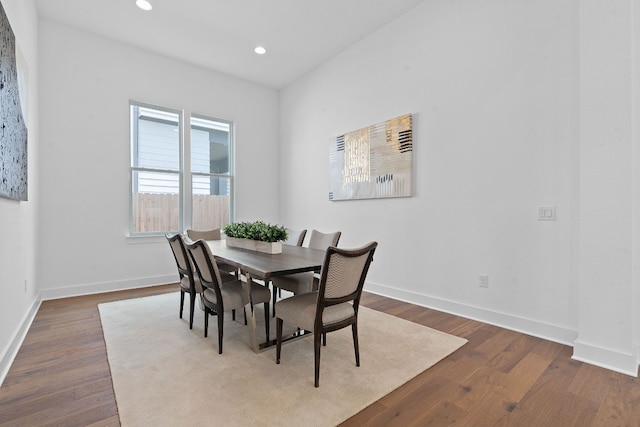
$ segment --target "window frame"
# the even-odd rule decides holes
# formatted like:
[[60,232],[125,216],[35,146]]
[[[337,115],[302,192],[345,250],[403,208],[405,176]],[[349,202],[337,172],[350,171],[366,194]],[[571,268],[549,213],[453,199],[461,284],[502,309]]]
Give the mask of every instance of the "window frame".
[[[182,233],[193,225],[193,191],[192,184],[194,176],[219,177],[229,179],[229,221],[233,222],[235,214],[235,124],[232,120],[222,119],[209,115],[192,113],[184,109],[179,109],[130,100],[129,105],[129,117],[130,129],[129,148],[130,152],[129,169],[129,216],[128,237],[150,237],[163,236],[168,232],[173,233],[177,232]],[[179,209],[178,230],[144,231],[135,231],[135,225],[134,198],[136,181],[134,177],[137,172],[169,173],[178,175],[178,199]],[[146,108],[178,115],[178,129],[179,149],[178,170],[143,167],[138,166],[138,129],[139,115],[134,119],[134,108]],[[191,172],[191,140],[192,118],[208,120],[224,123],[229,126],[229,173],[216,173]]]

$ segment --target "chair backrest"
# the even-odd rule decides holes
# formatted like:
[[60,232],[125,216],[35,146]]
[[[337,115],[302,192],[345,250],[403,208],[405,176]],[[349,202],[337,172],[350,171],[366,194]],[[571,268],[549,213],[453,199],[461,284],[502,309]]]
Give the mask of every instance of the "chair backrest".
[[220,286],[222,282],[218,267],[207,243],[203,240],[198,240],[194,242],[187,242],[186,248],[194,265],[202,285],[215,291],[218,303],[222,301]]
[[305,229],[297,231],[288,228],[286,229],[288,236],[287,240],[282,243],[294,246],[302,246],[307,230]]
[[201,240],[221,240],[221,231],[220,227],[215,229],[207,230],[196,230],[190,229],[186,230],[186,233],[189,238],[194,241]]
[[170,235],[168,232],[165,236],[169,243],[177,265],[178,270],[181,276],[186,276],[193,277],[193,270],[192,265],[189,260],[189,258],[182,235],[180,234]]
[[322,318],[322,312],[325,307],[351,301],[356,314],[360,298],[368,270],[378,242],[371,242],[359,248],[351,249],[342,249],[332,246],[327,249],[322,269],[318,294],[317,321]]
[[325,250],[331,246],[337,246],[339,240],[342,233],[339,231],[331,233],[323,233],[318,231],[314,229],[311,233],[309,241],[309,248],[316,249]]
[[181,282],[185,277],[189,282],[189,287],[192,292],[202,292],[201,282],[197,276],[196,271],[189,255],[186,246],[185,238],[180,234],[171,235],[167,232],[165,235],[169,243],[176,262]]

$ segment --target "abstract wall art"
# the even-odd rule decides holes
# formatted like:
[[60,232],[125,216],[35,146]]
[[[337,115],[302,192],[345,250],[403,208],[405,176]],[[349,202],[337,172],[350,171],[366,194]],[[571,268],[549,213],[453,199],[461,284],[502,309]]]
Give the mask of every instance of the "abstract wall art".
[[[26,106],[26,73],[24,59],[19,50],[17,50],[15,37],[3,7],[0,2],[0,197],[16,200],[26,201],[28,193],[27,180],[27,129],[25,121],[26,117],[24,110]],[[21,100],[21,90],[23,95]]]
[[402,197],[412,196],[413,154],[412,121],[411,113],[398,117],[332,138],[330,142],[329,155],[329,200],[335,201],[343,200]]

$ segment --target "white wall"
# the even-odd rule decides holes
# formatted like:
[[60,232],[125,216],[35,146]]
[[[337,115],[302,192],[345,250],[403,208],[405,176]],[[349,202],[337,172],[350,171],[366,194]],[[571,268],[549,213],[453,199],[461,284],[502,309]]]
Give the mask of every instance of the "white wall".
[[634,216],[638,215],[633,206],[639,188],[634,183],[634,152],[639,143],[633,134],[633,90],[638,81],[638,70],[633,71],[633,0],[581,0],[580,5],[580,204],[579,281],[579,335],[574,346],[574,357],[579,360],[600,361],[603,366],[622,367],[628,372],[637,374],[637,357],[634,341],[634,331],[638,326],[634,320],[634,308],[640,308],[634,298],[634,288],[638,289],[637,271],[634,279],[634,257],[639,255],[633,249]]
[[128,107],[130,99],[235,121],[237,162],[236,213],[238,219],[264,219],[272,222],[278,220],[278,206],[277,169],[272,166],[278,162],[278,95],[276,91],[169,59],[48,21],[42,21],[40,26],[41,74],[41,194],[41,205],[39,281],[45,298],[163,283],[176,280],[175,263],[165,239],[128,239],[129,185],[129,128]]
[[[35,276],[37,257],[37,224],[39,202],[38,167],[39,130],[38,123],[38,39],[37,16],[33,0],[3,0],[2,4],[10,22],[14,34],[27,63],[28,71],[28,99],[27,103],[28,151],[28,201],[21,202],[0,198],[0,286],[0,385],[3,380],[29,324],[38,307],[36,280]],[[25,291],[25,280],[28,286]]]
[[[586,244],[580,236],[581,179],[597,179],[597,171],[580,156],[581,113],[588,108],[581,99],[579,42],[595,42],[580,31],[580,2],[576,0],[504,0],[462,1],[437,0],[425,2],[288,87],[281,94],[281,153],[283,166],[280,177],[282,222],[291,227],[342,231],[341,246],[353,246],[375,239],[380,243],[365,289],[570,344],[579,336],[589,337],[589,345],[608,345],[600,327],[589,333],[599,319],[587,311],[596,304],[598,295],[607,295],[608,282],[579,282],[590,261],[578,254],[587,247],[604,254],[610,249],[597,240]],[[406,113],[414,113],[414,198],[332,202],[327,200],[328,138]],[[625,258],[624,294],[608,297],[606,314],[622,310],[613,325],[623,330],[608,354],[590,354],[583,359],[625,372],[631,370],[612,353],[629,350],[631,328],[629,258]],[[616,230],[616,239],[630,230],[628,192],[614,206],[624,208],[624,226]],[[536,221],[539,205],[556,205],[557,221]],[[630,155],[628,134],[607,171],[615,170],[624,154]],[[605,107],[627,116],[630,107],[616,99]],[[489,289],[478,288],[478,274],[489,274]],[[626,63],[614,75],[632,72]],[[615,193],[619,190],[609,184],[601,190]],[[580,296],[588,297],[589,306],[580,306]],[[594,221],[590,227],[607,226],[603,221]],[[599,286],[599,292],[589,295],[590,287]],[[630,179],[628,164],[622,179]]]

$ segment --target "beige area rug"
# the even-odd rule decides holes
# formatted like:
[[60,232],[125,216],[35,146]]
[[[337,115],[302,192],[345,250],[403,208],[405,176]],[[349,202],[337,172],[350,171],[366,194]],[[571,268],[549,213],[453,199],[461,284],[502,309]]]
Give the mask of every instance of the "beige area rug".
[[[230,313],[226,314],[223,353],[218,355],[216,317],[210,317],[209,338],[203,338],[203,312],[197,308],[193,330],[188,329],[188,300],[182,320],[178,318],[179,294],[173,293],[164,295],[107,303],[99,306],[120,420],[123,426],[334,426],[350,417],[430,367],[463,345],[466,340],[361,306],[359,322],[361,366],[356,368],[350,328],[328,334],[327,345],[321,349],[320,388],[315,388],[313,382],[313,342],[311,336],[283,344],[280,366],[275,364],[275,347],[257,354],[249,348],[248,327],[241,323],[242,313],[232,322]],[[271,328],[275,337],[275,320]],[[261,311],[257,319],[264,318]]]

